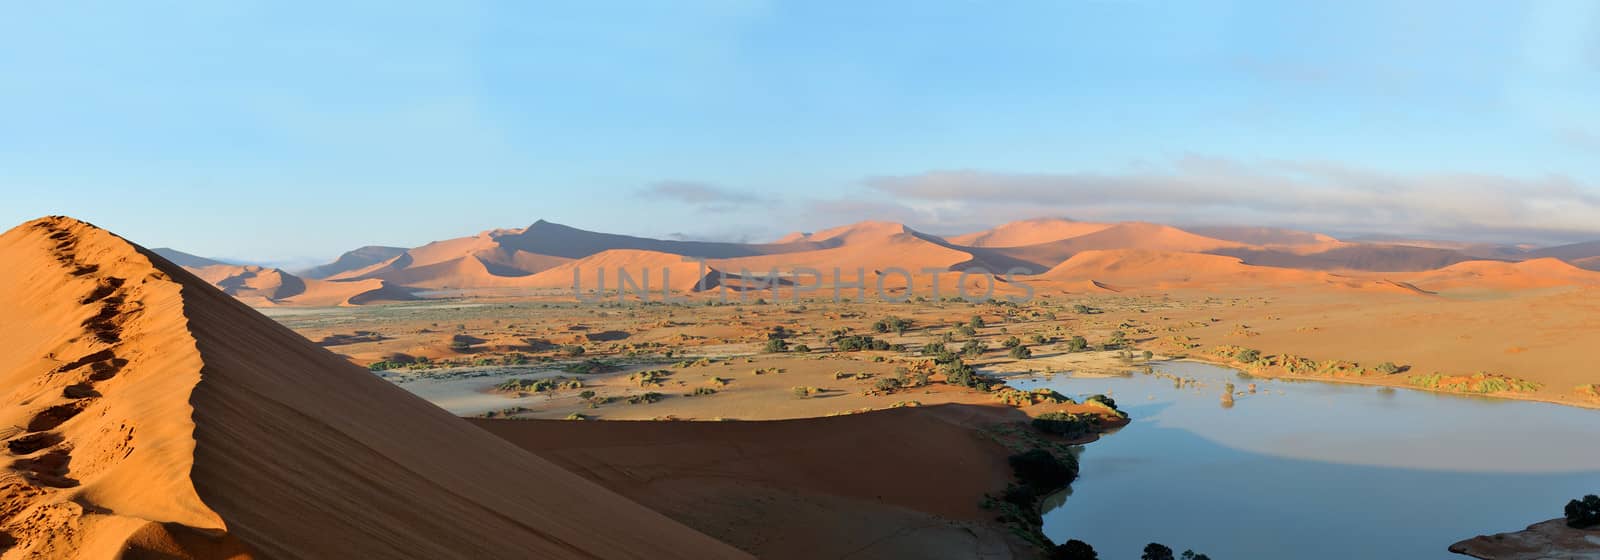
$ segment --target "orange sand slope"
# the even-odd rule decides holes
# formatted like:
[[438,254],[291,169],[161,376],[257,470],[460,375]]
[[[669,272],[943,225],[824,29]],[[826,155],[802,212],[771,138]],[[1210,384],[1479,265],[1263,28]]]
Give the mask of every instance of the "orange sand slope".
[[8,464],[0,474],[0,540],[6,558],[245,558],[254,556],[288,558],[740,558],[749,556],[646,509],[472,426],[319,348],[155,254],[83,222],[57,217],[31,221],[0,236],[0,258],[10,265],[0,275],[0,374],[0,425]]
[[[722,285],[734,290],[754,287],[775,268],[795,282],[814,284],[809,272],[794,280],[795,269],[821,271],[823,289],[834,285],[831,271],[840,270],[840,283],[884,281],[886,287],[927,291],[938,277],[940,287],[955,283],[951,273],[981,269],[997,273],[1015,272],[1029,282],[1065,279],[1042,274],[1080,255],[1095,253],[1097,261],[1134,259],[1110,275],[1080,275],[1064,285],[1072,291],[1099,291],[1132,288],[1169,289],[1231,285],[1245,289],[1302,282],[1308,286],[1369,287],[1408,292],[1536,289],[1593,284],[1590,276],[1575,269],[1600,269],[1600,241],[1537,250],[1529,246],[1437,241],[1342,241],[1318,233],[1278,228],[1230,226],[1180,228],[1144,222],[1087,223],[1057,217],[1012,222],[993,229],[945,238],[920,232],[896,222],[866,221],[811,233],[793,233],[774,243],[758,244],[661,240],[588,231],[540,220],[527,228],[491,230],[408,249],[372,246],[355,250],[299,278],[277,269],[231,265],[165,249],[219,288],[253,305],[348,305],[404,299],[421,290],[462,290],[464,295],[571,288],[574,269],[581,273],[584,285],[598,286],[597,266],[604,266],[613,289],[618,268],[637,278],[647,269],[672,268],[670,292],[706,292],[698,261],[729,274]],[[1166,255],[1165,270],[1139,263],[1151,252]],[[1179,254],[1220,256],[1229,260],[1171,256]],[[1225,279],[1222,268],[1246,265]],[[1136,278],[1129,270],[1142,268],[1153,275]],[[913,272],[912,284],[894,269]],[[742,270],[750,270],[753,278],[740,280]]]
[[976,247],[1017,247],[1047,243],[1094,233],[1112,227],[1114,224],[1079,222],[1061,218],[1038,218],[1007,223],[989,230],[948,237],[948,241],[957,245]]

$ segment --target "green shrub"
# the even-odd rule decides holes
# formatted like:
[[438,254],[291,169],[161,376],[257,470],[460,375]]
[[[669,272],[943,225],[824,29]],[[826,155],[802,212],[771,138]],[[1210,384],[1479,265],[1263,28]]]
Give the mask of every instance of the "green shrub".
[[1564,510],[1567,526],[1574,528],[1582,529],[1600,525],[1600,496],[1591,494],[1584,496],[1581,500],[1577,499],[1569,501]]
[[887,333],[892,332],[903,335],[905,331],[911,328],[912,324],[911,320],[891,316],[874,323],[873,327],[874,331],[880,333]]
[[655,392],[649,392],[640,394],[627,397],[627,404],[651,404],[659,401],[665,398],[665,395]]
[[960,355],[969,359],[977,359],[988,349],[986,344],[977,339],[973,339],[966,342],[960,349]]
[[1016,479],[1022,484],[1036,490],[1036,495],[1064,487],[1074,480],[1078,473],[1078,466],[1075,460],[1063,460],[1046,450],[1036,448],[1026,452],[1010,456],[1008,462]]
[[1049,412],[1040,415],[1032,420],[1032,426],[1039,431],[1068,438],[1075,438],[1097,432],[1101,424],[1101,420],[1099,416],[1092,414],[1079,414],[1064,412]]
[[1012,347],[1009,353],[1010,357],[1017,360],[1032,358],[1032,351],[1026,346],[1017,345],[1019,346]]
[[586,351],[584,347],[580,345],[568,345],[564,347],[565,353],[570,356],[582,356]]
[[974,315],[968,320],[967,326],[973,329],[983,328],[985,325],[983,318],[979,315]]
[[1248,364],[1252,364],[1260,360],[1261,356],[1258,350],[1251,349],[1241,349],[1234,357],[1237,361]]
[[898,378],[879,378],[874,384],[874,389],[886,393],[891,393],[901,388],[902,383]]
[[769,338],[765,345],[764,350],[767,353],[779,353],[788,351],[788,344],[783,338]]
[[1019,346],[1022,344],[1022,340],[1015,336],[1010,336],[1004,339],[1003,339],[1001,344],[1005,348],[1014,348]]
[[1087,340],[1081,336],[1073,336],[1068,343],[1068,352],[1077,352],[1086,350],[1088,346]]

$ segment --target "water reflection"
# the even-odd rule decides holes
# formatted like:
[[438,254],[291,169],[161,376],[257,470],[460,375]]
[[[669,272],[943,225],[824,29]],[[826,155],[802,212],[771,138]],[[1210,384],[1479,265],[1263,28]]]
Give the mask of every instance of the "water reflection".
[[[1145,543],[1153,541],[1204,551],[1216,558],[1452,558],[1444,549],[1451,542],[1477,534],[1510,530],[1559,515],[1566,500],[1600,488],[1600,412],[1540,403],[1461,398],[1407,390],[1242,377],[1230,370],[1193,362],[1159,364],[1153,373],[1117,378],[1037,378],[1012,382],[1023,387],[1049,387],[1067,394],[1111,393],[1136,420],[1126,428],[1087,447],[1081,454],[1082,475],[1071,493],[1051,497],[1063,505],[1046,510],[1046,532],[1058,543],[1072,537],[1090,542],[1107,558],[1136,558]],[[1228,382],[1247,386],[1243,391],[1227,389]]]

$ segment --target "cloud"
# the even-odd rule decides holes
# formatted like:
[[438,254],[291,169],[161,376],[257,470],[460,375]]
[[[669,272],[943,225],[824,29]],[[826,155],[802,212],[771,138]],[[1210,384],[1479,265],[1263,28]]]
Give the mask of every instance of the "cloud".
[[660,181],[647,186],[639,191],[639,195],[643,197],[676,202],[694,206],[707,211],[722,211],[766,201],[763,197],[729,190],[709,183],[689,181]]
[[1401,174],[1329,162],[1305,161],[1242,162],[1221,158],[1189,156],[1167,165],[1138,167],[1122,173],[1025,174],[962,170],[930,171],[922,174],[869,177],[863,183],[937,224],[973,224],[1047,215],[1062,215],[1091,220],[1145,220],[1181,224],[1239,224],[1291,227],[1339,232],[1369,232],[1446,236],[1460,239],[1566,241],[1600,236],[1600,198],[1595,188],[1561,175],[1528,178],[1466,173]]

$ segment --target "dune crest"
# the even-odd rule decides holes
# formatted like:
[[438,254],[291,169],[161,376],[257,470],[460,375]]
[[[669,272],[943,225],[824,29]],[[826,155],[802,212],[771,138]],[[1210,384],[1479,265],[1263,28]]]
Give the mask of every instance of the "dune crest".
[[54,216],[29,222],[0,236],[0,257],[15,266],[0,272],[0,340],[0,373],[6,389],[0,412],[7,464],[0,474],[0,540],[4,558],[218,558],[287,557],[392,558],[747,558],[741,553],[515,447],[342,360],[266,318],[173,263],[89,224]]

